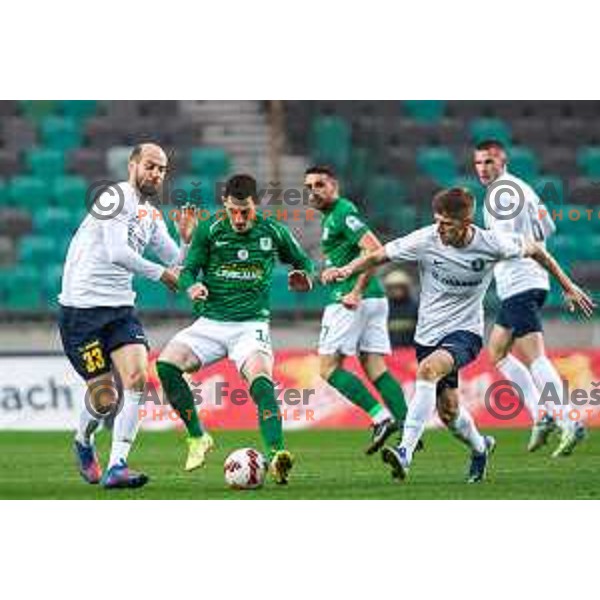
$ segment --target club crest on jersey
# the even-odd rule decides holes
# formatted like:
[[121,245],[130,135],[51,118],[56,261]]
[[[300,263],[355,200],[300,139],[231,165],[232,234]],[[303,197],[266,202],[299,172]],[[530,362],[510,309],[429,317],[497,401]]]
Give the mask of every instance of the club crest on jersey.
[[247,249],[243,248],[238,250],[237,255],[240,260],[244,260],[248,259],[249,254]]
[[475,272],[479,272],[483,270],[485,266],[485,262],[483,259],[479,258],[480,259],[476,259],[471,262],[471,267]]
[[262,237],[259,239],[259,243],[261,250],[266,251],[271,251],[272,249],[272,238],[270,237]]

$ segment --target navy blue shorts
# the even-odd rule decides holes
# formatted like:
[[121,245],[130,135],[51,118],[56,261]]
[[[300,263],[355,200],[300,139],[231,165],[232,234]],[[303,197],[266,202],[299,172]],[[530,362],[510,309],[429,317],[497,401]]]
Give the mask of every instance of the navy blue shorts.
[[459,370],[476,359],[480,352],[482,347],[482,338],[477,334],[467,331],[456,331],[444,337],[434,346],[426,346],[416,343],[415,346],[418,364],[422,361],[436,350],[441,348],[449,352],[452,356],[454,360],[454,369],[447,375],[438,382],[437,390],[438,394],[445,388],[457,389],[459,385]]
[[105,374],[111,370],[111,363],[110,354],[120,347],[130,344],[143,344],[148,347],[147,339],[142,326],[135,313],[133,307],[120,307],[74,308],[60,306],[59,311],[58,324],[64,350],[70,362],[79,375],[86,380]]
[[543,331],[541,315],[541,310],[545,302],[547,295],[547,291],[540,289],[532,289],[512,296],[502,301],[499,311],[496,318],[496,323],[505,328],[511,330],[514,338],[522,337],[530,333]]

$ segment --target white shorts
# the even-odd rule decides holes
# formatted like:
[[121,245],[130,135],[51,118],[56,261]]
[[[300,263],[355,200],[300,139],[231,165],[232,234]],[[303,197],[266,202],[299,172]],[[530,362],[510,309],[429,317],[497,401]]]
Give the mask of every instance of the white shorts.
[[203,365],[208,365],[228,356],[234,362],[239,371],[249,356],[256,352],[262,352],[272,356],[271,342],[268,322],[260,321],[226,322],[200,317],[190,326],[182,330],[174,336],[173,341],[181,343],[189,347],[198,358]]
[[318,353],[323,355],[340,354],[347,356],[355,355],[357,351],[382,354],[389,354],[391,350],[388,329],[388,302],[386,298],[367,298],[362,301],[356,310],[347,309],[341,303],[331,304],[326,307],[322,319],[318,349]]

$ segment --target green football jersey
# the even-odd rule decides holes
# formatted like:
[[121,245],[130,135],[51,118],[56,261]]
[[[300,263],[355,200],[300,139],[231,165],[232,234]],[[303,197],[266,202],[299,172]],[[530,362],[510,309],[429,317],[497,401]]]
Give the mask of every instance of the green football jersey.
[[[197,225],[179,281],[180,289],[184,291],[199,280],[208,288],[208,298],[194,304],[194,314],[220,321],[264,321],[270,318],[270,293],[276,259],[297,269],[313,274],[313,263],[288,229],[276,220],[264,217],[259,211],[253,226],[242,234],[233,229],[228,218],[215,216]],[[198,279],[201,270],[203,275]]]
[[[369,227],[360,217],[356,206],[348,199],[340,197],[334,203],[329,211],[322,214],[322,229],[321,246],[327,267],[341,267],[358,257],[362,253],[358,243],[365,233],[370,231]],[[353,289],[359,276],[358,274],[342,282],[336,282],[328,285],[328,303],[339,303],[342,297]],[[384,290],[377,277],[373,276],[368,282],[363,294],[363,298],[378,298],[384,296]]]

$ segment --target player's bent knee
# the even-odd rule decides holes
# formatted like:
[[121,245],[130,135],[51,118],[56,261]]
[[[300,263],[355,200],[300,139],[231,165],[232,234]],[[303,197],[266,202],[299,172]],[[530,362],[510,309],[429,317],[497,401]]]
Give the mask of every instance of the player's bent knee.
[[342,358],[337,355],[321,355],[319,363],[319,373],[320,377],[326,381],[330,378],[332,374],[337,368],[341,366]]
[[417,371],[417,379],[423,379],[430,382],[436,382],[443,377],[443,373],[441,373],[440,369],[437,365],[432,362],[426,361],[419,364]]
[[144,390],[147,380],[147,369],[143,368],[136,368],[122,374],[122,384],[124,389],[140,391]]

